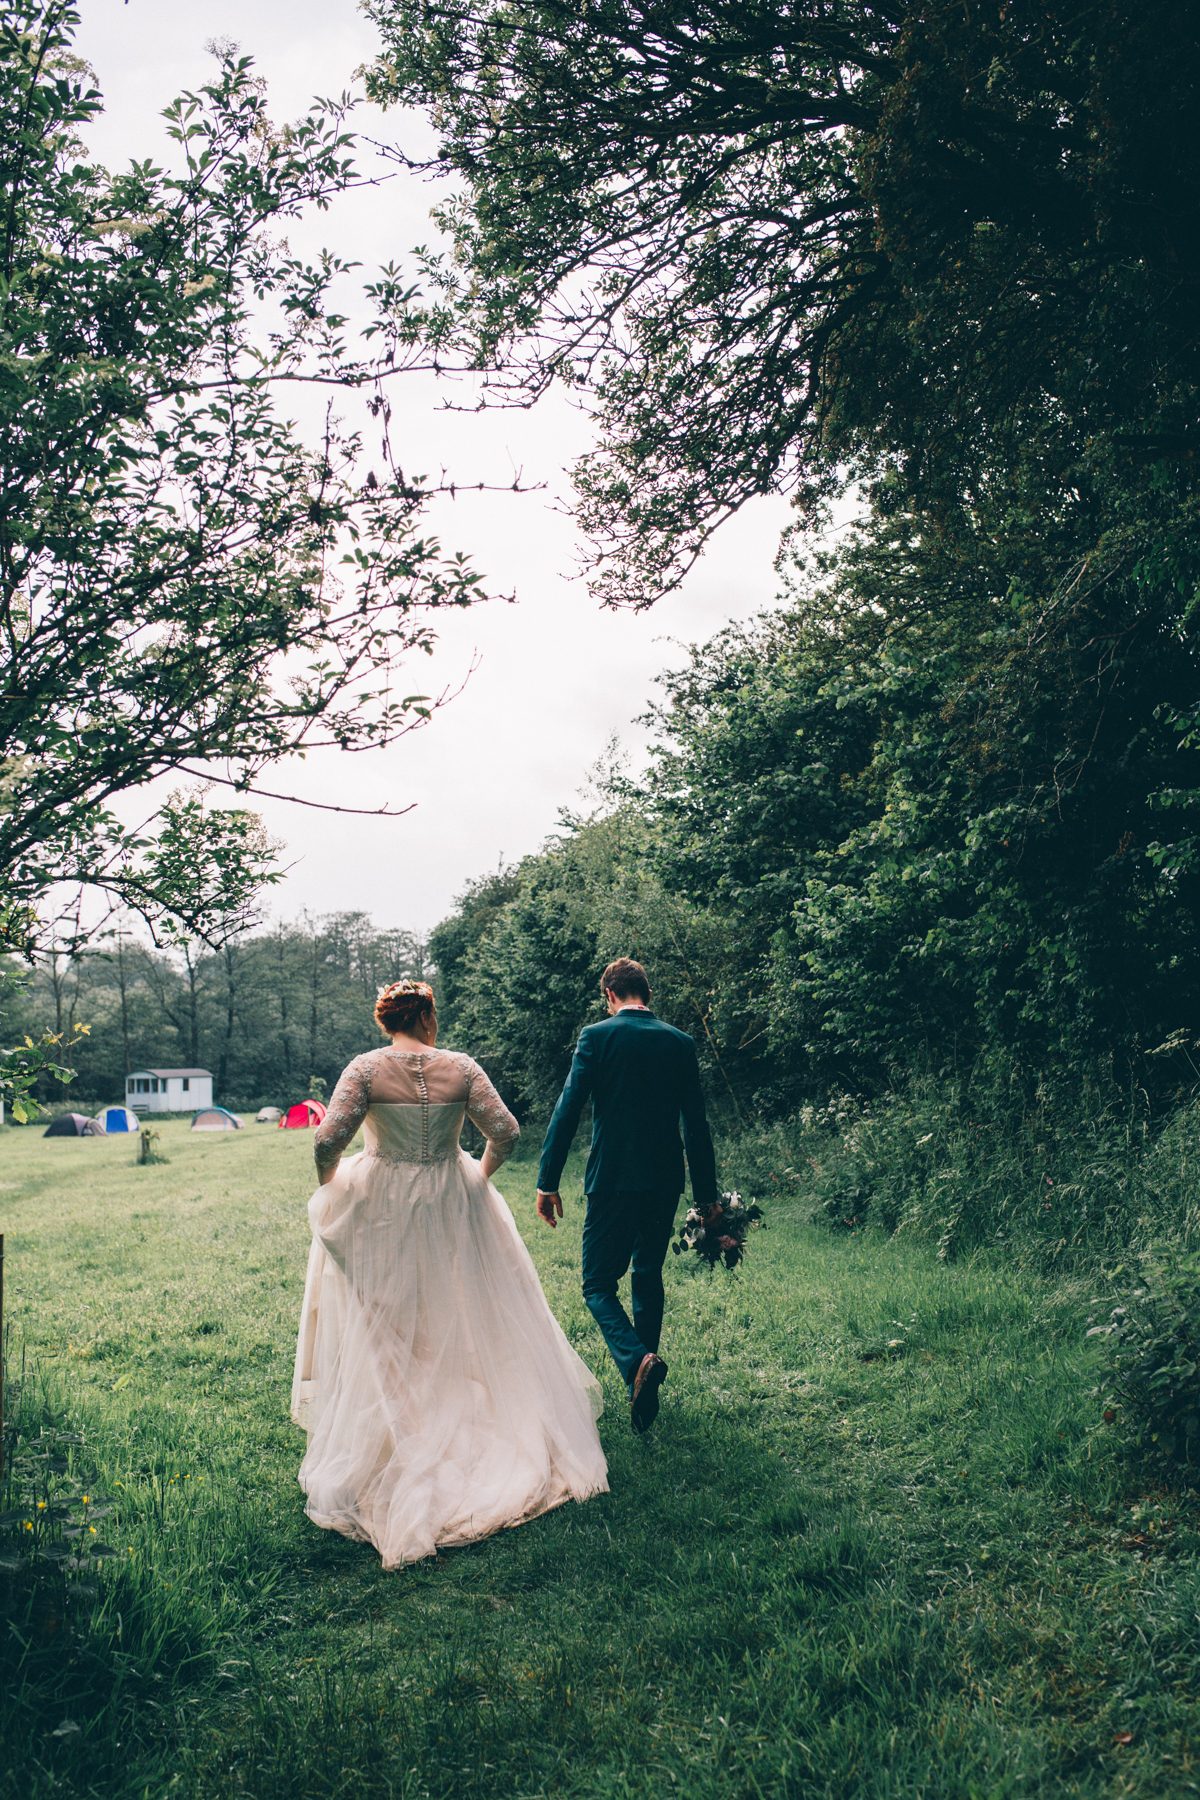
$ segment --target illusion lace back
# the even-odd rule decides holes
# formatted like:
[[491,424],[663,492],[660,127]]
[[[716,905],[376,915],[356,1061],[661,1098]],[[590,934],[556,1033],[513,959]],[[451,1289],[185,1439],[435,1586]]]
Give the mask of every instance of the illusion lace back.
[[314,1144],[319,1168],[334,1164],[362,1126],[365,1149],[342,1162],[309,1203],[313,1233],[293,1382],[292,1415],[310,1433],[299,1475],[313,1522],[376,1545],[387,1569],[430,1554],[437,1546],[473,1541],[562,1504],[607,1490],[606,1466],[595,1423],[601,1409],[599,1385],[568,1343],[546,1302],[531,1259],[504,1200],[458,1143],[465,1116],[478,1126],[501,1161],[510,1152],[519,1128],[479,1066],[458,1052],[381,1049],[352,1061],[339,1081]]

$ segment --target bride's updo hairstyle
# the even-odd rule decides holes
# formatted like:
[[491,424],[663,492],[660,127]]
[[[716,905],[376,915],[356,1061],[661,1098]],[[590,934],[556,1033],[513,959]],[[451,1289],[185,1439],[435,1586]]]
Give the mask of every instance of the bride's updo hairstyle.
[[428,1021],[434,1009],[434,995],[430,984],[409,978],[404,978],[380,988],[374,1012],[374,1016],[382,1031],[390,1035],[412,1032],[414,1027]]

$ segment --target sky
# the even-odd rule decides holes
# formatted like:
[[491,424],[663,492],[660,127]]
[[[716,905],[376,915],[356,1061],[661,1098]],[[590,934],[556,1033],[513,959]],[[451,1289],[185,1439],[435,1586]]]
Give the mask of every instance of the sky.
[[[434,658],[415,658],[410,689],[434,694],[467,686],[424,726],[387,749],[352,755],[325,751],[268,772],[264,786],[328,805],[415,807],[392,820],[349,817],[266,799],[253,802],[284,849],[285,880],[269,896],[269,911],[287,918],[350,910],[369,912],[380,926],[426,932],[448,913],[467,881],[537,849],[578,794],[615,733],[636,768],[644,762],[648,730],[636,722],[656,697],[655,676],[683,660],[683,647],[772,605],[779,584],[772,565],[790,512],[783,499],[758,500],[725,526],[679,591],[642,614],[601,610],[579,572],[583,546],[568,514],[571,463],[590,444],[590,422],[579,408],[553,393],[530,411],[458,412],[446,407],[462,394],[417,374],[393,384],[392,440],[405,471],[508,486],[517,470],[533,492],[472,495],[434,501],[427,518],[447,551],[464,551],[498,600],[445,619]],[[312,96],[357,88],[354,72],[378,48],[374,29],[349,0],[80,0],[82,27],[75,46],[95,67],[107,112],[88,135],[93,152],[112,169],[135,157],[170,157],[160,113],[175,93],[208,80],[215,67],[205,42],[232,38],[267,80],[273,117],[296,118]],[[439,192],[412,174],[395,175],[364,148],[359,163],[390,178],[382,186],[343,196],[311,225],[287,232],[293,249],[309,252],[321,244],[361,262],[364,282],[379,263],[405,261],[432,233],[428,212]],[[421,152],[432,141],[422,118],[363,107],[354,124],[361,136]],[[161,787],[122,805],[130,822],[145,815]],[[289,409],[303,419],[304,400],[289,398]]]

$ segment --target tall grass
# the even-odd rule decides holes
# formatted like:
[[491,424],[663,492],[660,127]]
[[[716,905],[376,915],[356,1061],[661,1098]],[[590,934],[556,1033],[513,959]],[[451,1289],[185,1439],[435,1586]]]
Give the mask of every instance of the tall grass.
[[989,1245],[1045,1263],[1174,1246],[1181,1251],[1200,1243],[1200,1100],[1187,1101],[1159,1124],[1152,1123],[1144,1094],[1135,1087],[1121,1092],[1106,1070],[1082,1071],[1069,1080],[1032,1082],[1019,1069],[991,1063],[962,1078],[909,1073],[886,1094],[868,1101],[836,1095],[822,1107],[805,1106],[793,1118],[739,1134],[725,1143],[722,1160],[761,1191],[795,1195],[837,1230],[855,1231],[866,1225],[933,1244],[943,1261]]
[[24,1378],[11,1383],[5,1477],[0,1486],[0,1641],[0,1795],[18,1800],[60,1791],[143,1792],[147,1781],[164,1775],[178,1742],[180,1724],[221,1677],[223,1658],[234,1658],[275,1585],[274,1571],[263,1565],[264,1521],[212,1455],[200,1461],[160,1417],[149,1431],[116,1432],[99,1408],[81,1401],[71,1382],[26,1357]]

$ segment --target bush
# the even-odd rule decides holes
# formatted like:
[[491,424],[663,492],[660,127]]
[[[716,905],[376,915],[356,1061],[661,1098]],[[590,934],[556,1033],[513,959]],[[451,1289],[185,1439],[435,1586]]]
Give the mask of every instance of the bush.
[[1200,1258],[1193,1254],[1170,1264],[1158,1264],[1144,1271],[1140,1284],[1112,1311],[1108,1324],[1093,1326],[1088,1335],[1105,1338],[1109,1364],[1105,1396],[1106,1415],[1119,1412],[1127,1451],[1136,1459],[1169,1475],[1200,1464]]
[[1143,1091],[1123,1089],[1105,1067],[1037,1079],[1003,1056],[983,1060],[965,1077],[927,1072],[898,1077],[891,1091],[869,1099],[835,1094],[823,1105],[806,1105],[784,1122],[764,1123],[723,1139],[718,1153],[724,1184],[762,1195],[792,1194],[833,1229],[902,1232],[935,1244],[944,1261],[991,1246],[1055,1264],[1172,1244],[1180,1253],[1200,1246],[1200,1161],[1194,1154],[1200,1103],[1188,1101],[1154,1128]]

